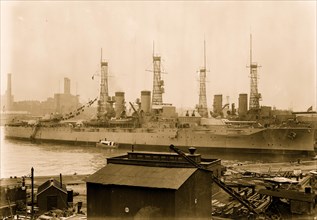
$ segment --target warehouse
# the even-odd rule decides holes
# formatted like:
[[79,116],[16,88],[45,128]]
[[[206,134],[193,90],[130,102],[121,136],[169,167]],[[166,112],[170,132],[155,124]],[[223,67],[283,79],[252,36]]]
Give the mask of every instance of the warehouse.
[[[127,156],[121,157],[110,158],[107,165],[92,175],[86,180],[87,184],[87,215],[88,219],[102,219],[114,217],[147,218],[151,219],[156,218],[172,219],[191,218],[211,218],[211,194],[212,186],[211,172],[201,170],[187,165],[177,154],[171,153],[129,152]],[[200,162],[200,155],[192,153],[191,157]],[[215,163],[219,165],[219,159]],[[210,165],[210,163],[205,163],[205,165]]]

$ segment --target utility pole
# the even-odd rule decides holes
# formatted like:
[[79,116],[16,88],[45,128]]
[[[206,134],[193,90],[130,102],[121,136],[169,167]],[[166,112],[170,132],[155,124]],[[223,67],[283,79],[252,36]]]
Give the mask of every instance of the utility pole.
[[34,219],[34,169],[32,166],[31,171],[31,219]]

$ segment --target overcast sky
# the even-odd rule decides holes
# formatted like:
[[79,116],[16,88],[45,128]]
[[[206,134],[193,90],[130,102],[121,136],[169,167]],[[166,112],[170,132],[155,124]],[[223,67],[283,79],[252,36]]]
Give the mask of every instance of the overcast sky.
[[100,51],[103,47],[103,57],[109,64],[109,91],[112,96],[117,91],[123,91],[127,101],[133,101],[140,96],[140,90],[152,90],[153,73],[148,71],[152,69],[153,40],[155,44],[155,53],[161,56],[163,61],[165,87],[164,102],[173,104],[178,107],[194,107],[198,102],[199,90],[198,75],[199,68],[203,66],[203,44],[206,39],[207,95],[207,105],[211,108],[214,94],[223,94],[224,100],[229,96],[229,101],[238,104],[238,93],[250,93],[249,62],[249,54],[250,32],[253,39],[253,60],[262,66],[259,70],[259,91],[264,99],[259,104],[274,106],[282,109],[305,110],[312,105],[316,111],[316,1],[279,1],[275,2],[261,1],[217,1],[177,1],[173,2],[147,1],[118,2],[102,1],[50,1],[46,2],[34,1],[21,2],[15,1],[1,1],[1,95],[6,91],[7,73],[12,73],[12,91],[16,101],[27,100],[44,100],[63,90],[63,79],[68,76],[71,80],[71,93],[80,95],[82,103],[99,95],[99,76],[92,80],[92,75],[100,72]]

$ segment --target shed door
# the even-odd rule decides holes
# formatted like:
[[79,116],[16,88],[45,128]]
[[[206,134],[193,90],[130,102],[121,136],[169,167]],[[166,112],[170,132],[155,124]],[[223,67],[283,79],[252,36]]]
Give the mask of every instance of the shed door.
[[47,196],[47,211],[58,208],[57,205],[57,196]]

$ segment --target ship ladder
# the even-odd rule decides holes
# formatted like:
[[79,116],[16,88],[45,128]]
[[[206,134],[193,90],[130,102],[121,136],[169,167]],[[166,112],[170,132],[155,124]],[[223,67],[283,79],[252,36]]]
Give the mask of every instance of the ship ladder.
[[[217,185],[234,198],[236,199],[251,212],[257,215],[260,214],[261,210],[258,209],[249,201],[241,196],[241,195],[231,188],[229,187],[223,182],[212,174],[212,179]],[[186,160],[197,168],[204,171],[213,172],[209,170],[198,164],[193,160],[185,155],[181,150],[177,149],[174,145],[170,145],[170,149],[176,152],[177,154],[181,156]]]
[[40,128],[40,125],[39,124],[35,124],[33,130],[33,131],[30,137],[31,140],[34,140],[37,133]]

